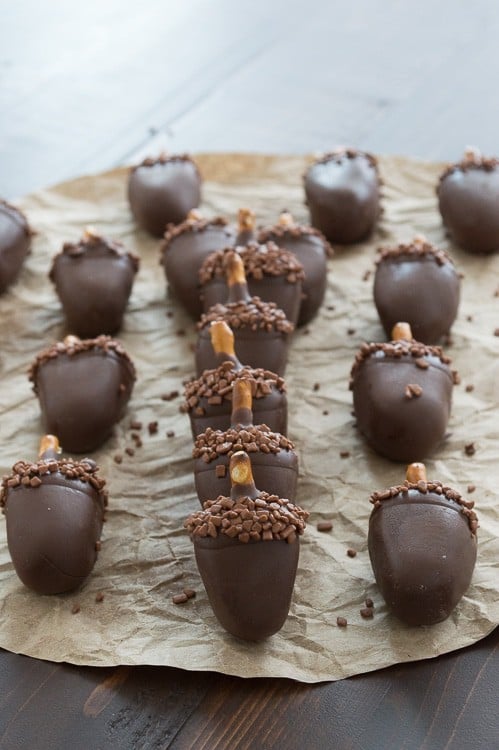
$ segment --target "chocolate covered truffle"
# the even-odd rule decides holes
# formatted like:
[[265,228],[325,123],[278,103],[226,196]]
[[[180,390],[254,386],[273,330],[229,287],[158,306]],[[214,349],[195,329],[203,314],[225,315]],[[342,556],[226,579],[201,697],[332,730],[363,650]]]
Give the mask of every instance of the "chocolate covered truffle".
[[499,158],[485,158],[475,149],[469,149],[461,162],[451,166],[441,175],[437,190],[439,208],[443,222],[452,240],[470,253],[489,253],[499,250]]
[[380,212],[380,181],[376,159],[371,154],[352,149],[340,148],[325,155],[310,166],[305,174],[304,181],[306,200],[310,212],[312,225],[320,230],[333,243],[349,244],[362,241],[372,232]]
[[327,259],[333,255],[333,250],[323,234],[313,227],[297,224],[289,212],[283,212],[280,216],[278,223],[274,226],[263,229],[258,233],[258,242],[263,243],[273,242],[291,252],[295,255],[303,267],[305,276],[302,282],[302,298],[297,325],[305,325],[316,315],[324,299],[327,283]]
[[152,235],[162,238],[168,224],[178,224],[185,219],[190,210],[198,207],[201,201],[201,177],[197,166],[188,155],[176,155],[168,156],[162,153],[157,159],[147,158],[140,164],[131,169],[128,186],[128,198],[132,212],[138,224]]
[[203,219],[198,212],[190,212],[186,221],[177,226],[170,225],[161,248],[161,257],[160,261],[163,266],[170,290],[192,317],[197,320],[201,316],[203,308],[200,298],[199,271],[204,260],[210,253],[234,244],[235,238],[234,228],[230,226],[224,217],[215,217],[211,219]]
[[351,373],[350,383],[358,429],[376,452],[392,460],[407,462],[413,459],[421,459],[433,453],[444,438],[450,413],[453,384],[457,381],[457,374],[449,368],[451,361],[438,346],[429,346],[414,340],[408,324],[398,324],[393,331],[393,340],[388,343],[364,343],[357,354]]
[[233,384],[231,427],[224,431],[209,428],[196,438],[193,451],[195,486],[200,502],[216,497],[220,494],[229,494],[230,488],[228,469],[230,456],[237,451],[243,450],[249,453],[256,484],[267,487],[267,491],[295,501],[298,474],[298,458],[295,452],[293,443],[281,434],[271,431],[266,424],[253,425],[251,382],[236,378]]
[[203,510],[192,514],[184,523],[193,541],[197,565],[214,613],[222,626],[232,635],[248,641],[260,641],[279,631],[288,615],[299,558],[299,536],[303,533],[308,513],[286,499],[256,489],[248,455],[244,452],[236,452],[231,458],[229,468],[232,487],[229,497],[222,496],[206,501]]
[[236,252],[230,252],[226,258],[228,293],[228,301],[224,304],[216,304],[203,316],[198,324],[199,333],[195,353],[197,376],[207,369],[215,369],[219,363],[211,345],[210,326],[213,321],[225,321],[234,332],[236,353],[239,360],[253,367],[267,369],[283,376],[286,365],[290,334],[294,328],[293,324],[287,320],[285,313],[273,302],[264,302],[258,297],[251,297],[247,286],[242,258]]
[[382,324],[388,338],[396,322],[402,320],[408,322],[416,339],[428,344],[437,343],[444,335],[448,334],[457,314],[460,294],[460,277],[449,255],[431,244],[423,237],[418,236],[410,243],[381,249],[376,260],[376,270],[374,282],[374,300]]
[[0,293],[2,293],[16,280],[24,261],[30,250],[32,233],[25,216],[19,209],[0,199]]
[[99,235],[91,229],[87,229],[79,243],[65,243],[62,252],[54,257],[49,277],[54,284],[64,310],[67,331],[84,338],[90,338],[103,334],[114,334],[121,328],[124,313],[131,291],[135,275],[139,267],[139,259],[134,255],[125,251],[122,244]]
[[96,561],[107,498],[104,479],[99,476],[97,464],[89,458],[78,461],[59,457],[58,439],[48,434],[41,442],[39,461],[17,461],[10,475],[3,478],[0,496],[0,504],[6,517],[7,539],[9,551],[18,577],[28,587],[39,594],[54,594],[68,592],[80,586],[91,572]]
[[283,378],[267,370],[243,366],[236,357],[234,349],[234,334],[224,321],[214,321],[210,327],[210,334],[212,346],[221,363],[217,368],[204,371],[200,377],[185,383],[185,401],[181,409],[189,414],[193,439],[209,427],[215,430],[226,430],[230,428],[231,420],[233,383],[237,379],[243,379],[251,384],[252,406],[255,423],[265,424],[274,432],[287,433],[287,406],[286,387]]
[[447,618],[458,604],[470,584],[477,555],[477,517],[473,510],[473,502],[465,501],[458,492],[438,481],[427,481],[424,464],[411,464],[407,471],[407,478],[404,484],[373,493],[371,500],[374,506],[369,520],[368,549],[376,581],[389,609],[401,620],[411,626],[435,624]]
[[[304,278],[304,269],[295,254],[277,246],[273,241],[263,244],[251,242],[245,246],[239,246],[234,249],[242,259],[249,293],[252,296],[257,296],[264,301],[273,302],[284,311],[286,318],[296,326],[302,299],[302,285]],[[232,252],[233,248],[224,248],[209,255],[204,261],[199,273],[204,312],[208,311],[213,305],[226,302],[228,296],[227,277],[227,260]]]
[[135,367],[121,344],[107,336],[101,336],[95,339],[82,340],[69,335],[63,342],[59,342],[42,351],[30,366],[29,377],[33,384],[33,389],[39,400],[44,430],[58,435],[66,451],[77,453],[83,453],[95,450],[110,436],[114,424],[120,420],[130,397],[135,379]]

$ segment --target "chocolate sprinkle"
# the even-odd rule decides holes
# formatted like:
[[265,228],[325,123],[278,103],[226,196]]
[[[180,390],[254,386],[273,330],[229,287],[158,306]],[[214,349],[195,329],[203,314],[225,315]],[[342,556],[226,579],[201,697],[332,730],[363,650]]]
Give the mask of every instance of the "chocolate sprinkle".
[[192,219],[188,218],[179,224],[168,224],[165,235],[160,248],[161,258],[160,263],[163,263],[163,255],[168,249],[172,241],[178,236],[187,232],[199,233],[204,231],[209,227],[213,226],[224,227],[228,225],[228,220],[220,216],[209,219]]
[[[209,403],[219,403],[223,400],[232,401],[232,388],[234,381],[241,378],[250,382],[252,399],[262,398],[270,394],[273,388],[285,393],[286,388],[284,379],[271,371],[260,368],[243,367],[237,370],[233,361],[226,361],[215,369],[205,370],[199,378],[188,381],[185,385],[184,393],[185,401],[182,407],[182,411],[187,412],[194,410],[198,413],[197,409],[202,399],[206,399]],[[214,397],[221,400],[214,402]]]
[[443,485],[440,481],[433,480],[426,482],[421,480],[415,484],[405,480],[404,484],[394,486],[382,491],[376,491],[370,496],[370,502],[378,509],[384,502],[400,495],[408,496],[408,490],[415,490],[425,494],[428,492],[432,492],[444,498],[461,506],[461,512],[467,517],[471,532],[475,534],[478,527],[478,521],[476,513],[472,510],[474,506],[474,502],[464,500],[460,493],[450,487]]
[[43,484],[43,477],[50,474],[59,473],[69,481],[89,483],[97,493],[103,514],[108,501],[108,495],[105,489],[106,481],[98,475],[99,467],[92,461],[84,459],[80,461],[69,458],[58,459],[40,460],[36,462],[29,462],[21,460],[17,461],[12,468],[12,473],[3,477],[0,492],[0,507],[4,507],[7,499],[8,490],[21,484],[26,487],[31,487],[35,490]]
[[174,155],[168,155],[165,153],[161,153],[157,158],[147,157],[139,164],[133,166],[132,171],[136,170],[140,167],[144,166],[148,167],[157,164],[164,164],[172,162],[189,162],[194,165],[199,176],[201,178],[197,165],[190,156],[186,154]]
[[62,341],[53,344],[38,354],[30,366],[28,373],[28,378],[33,384],[33,391],[37,393],[37,384],[36,384],[38,368],[50,360],[62,355],[66,355],[72,357],[84,352],[100,349],[106,353],[111,352],[125,360],[131,373],[133,380],[137,379],[134,364],[122,345],[119,341],[109,336],[101,335],[94,339],[88,339],[78,340],[67,344]]
[[326,153],[314,161],[313,164],[324,164],[333,161],[340,164],[345,158],[350,159],[360,157],[364,157],[377,172],[378,170],[378,161],[372,154],[352,148],[339,147],[333,151]]
[[202,285],[207,283],[216,278],[225,280],[227,275],[227,259],[230,253],[236,252],[242,258],[246,278],[253,278],[260,281],[264,276],[285,276],[288,283],[297,283],[305,278],[304,269],[294,253],[279,247],[275,242],[270,241],[264,244],[259,244],[251,241],[247,246],[231,247],[212,252],[204,261],[199,271],[199,280]]
[[[432,346],[421,343],[413,339],[412,341],[401,340],[388,342],[379,342],[363,343],[357,353],[351,371],[349,388],[353,389],[353,382],[356,375],[365,360],[379,352],[386,357],[397,359],[404,357],[413,357],[418,367],[421,367],[421,362],[422,358],[431,356],[436,357],[444,364],[448,365],[452,362],[451,358],[443,354],[443,349],[439,346]],[[451,372],[454,384],[459,376],[457,372]]]
[[256,499],[241,496],[235,500],[220,495],[216,500],[208,500],[203,504],[204,510],[195,512],[188,517],[184,525],[192,537],[216,537],[222,533],[231,538],[237,538],[240,542],[282,540],[292,543],[303,533],[309,513],[287,500],[262,491]]
[[323,522],[318,522],[316,527],[319,532],[328,532],[332,530],[333,526],[333,525],[332,521],[321,521]]
[[499,158],[495,157],[485,157],[477,153],[470,153],[465,155],[462,161],[451,165],[444,170],[439,179],[439,185],[437,188],[437,193],[441,182],[449,175],[458,170],[465,172],[474,169],[479,169],[488,172],[494,171],[499,165]]
[[378,249],[378,254],[375,260],[375,264],[378,265],[382,262],[394,259],[405,258],[416,260],[422,258],[431,258],[440,266],[447,264],[454,266],[454,262],[449,254],[433,245],[423,238],[416,237],[411,243],[400,243],[396,246],[390,247],[382,247]]
[[54,256],[49,274],[49,278],[53,283],[55,280],[55,267],[60,256],[68,256],[72,258],[81,258],[85,253],[89,253],[98,248],[100,252],[105,251],[107,255],[114,257],[127,257],[135,274],[138,271],[140,263],[139,257],[131,253],[126,251],[122,243],[102,236],[93,231],[87,230],[77,244],[68,242],[63,244],[62,251]]
[[257,236],[258,243],[266,244],[267,242],[283,240],[288,236],[295,238],[306,236],[316,236],[323,244],[326,255],[330,258],[334,256],[334,250],[322,232],[308,225],[302,225],[293,223],[289,225],[278,223],[276,225],[262,229]]
[[211,322],[223,320],[233,329],[240,329],[249,328],[253,331],[262,330],[269,332],[276,331],[287,334],[291,333],[294,329],[293,324],[287,320],[285,313],[272,302],[264,302],[258,296],[253,296],[247,301],[229,302],[225,304],[219,303],[211,307],[209,311],[201,316],[200,320],[197,324],[197,329],[200,330],[209,326]]
[[278,453],[282,450],[289,451],[294,449],[294,444],[286,437],[281,434],[272,431],[265,425],[253,425],[238,429],[232,427],[225,431],[208,428],[196,438],[192,454],[194,459],[201,458],[207,463],[223,455],[230,457],[233,453],[243,450],[250,454],[255,452]]

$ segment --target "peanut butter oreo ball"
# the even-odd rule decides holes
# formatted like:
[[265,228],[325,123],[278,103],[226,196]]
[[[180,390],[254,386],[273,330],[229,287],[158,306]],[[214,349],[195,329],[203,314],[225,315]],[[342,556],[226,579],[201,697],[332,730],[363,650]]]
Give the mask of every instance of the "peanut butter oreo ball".
[[24,215],[19,209],[0,199],[0,293],[4,292],[16,279],[26,257],[30,251],[32,232]]
[[58,435],[67,450],[73,453],[85,453],[97,449],[110,435],[114,424],[121,419],[131,394],[135,379],[135,368],[130,358],[120,343],[106,336],[101,336],[95,339],[81,340],[73,336],[68,336],[63,340],[42,351],[31,365],[29,377],[33,384],[33,389],[39,400],[44,430]]
[[3,478],[0,499],[6,519],[8,548],[18,577],[27,587],[40,594],[54,594],[72,591],[81,585],[93,569],[97,555],[107,497],[105,482],[98,474],[98,468],[90,458],[77,461],[60,457],[57,438],[48,434],[41,441],[39,460],[34,462],[18,461],[13,467],[11,474]]
[[446,619],[456,607],[470,585],[477,554],[477,517],[473,510],[473,502],[465,501],[458,492],[438,481],[427,480],[424,464],[411,464],[407,471],[407,478],[404,484],[374,493],[371,498],[374,507],[369,520],[368,549],[376,581],[389,609],[401,620],[411,626],[432,625]]
[[153,236],[162,237],[168,224],[177,224],[184,221],[189,211],[198,207],[201,200],[201,178],[198,168],[192,159],[186,155],[171,155],[161,154],[157,159],[147,158],[140,164],[132,168],[129,178],[128,189],[128,198],[132,212],[138,224]]
[[260,641],[279,631],[288,617],[299,557],[299,536],[303,533],[308,514],[288,500],[256,489],[248,455],[244,452],[237,452],[230,458],[231,496],[220,496],[204,503],[204,510],[191,514],[184,524],[193,541],[197,565],[214,613],[222,626],[235,637],[250,641]]
[[[257,296],[264,301],[273,302],[282,310],[289,321],[296,325],[302,300],[302,284],[305,276],[303,267],[294,253],[282,249],[272,242],[261,244],[251,242],[245,246],[236,246],[235,251],[242,259],[250,296]],[[213,305],[226,302],[228,296],[227,277],[227,262],[235,248],[224,248],[209,255],[203,263],[199,273],[204,312],[206,313]]]
[[65,316],[67,330],[83,338],[90,338],[103,334],[112,335],[121,329],[124,314],[131,292],[134,279],[139,267],[139,258],[125,250],[121,243],[103,237],[88,228],[79,243],[65,243],[62,252],[54,257],[49,276],[55,287],[62,304]]
[[312,225],[320,230],[331,243],[350,244],[362,241],[372,232],[380,213],[380,181],[376,159],[371,154],[353,149],[340,148],[325,155],[310,166],[305,174],[304,183],[307,204],[310,212]]
[[428,344],[437,343],[444,335],[448,334],[457,314],[460,295],[460,277],[449,255],[426,241],[424,237],[418,236],[410,243],[381,249],[376,260],[376,270],[374,282],[374,300],[382,324],[388,337],[397,321],[404,320],[409,324],[416,339]]
[[327,284],[327,259],[333,255],[333,251],[323,234],[313,227],[297,224],[290,213],[286,211],[280,215],[277,225],[262,229],[258,235],[258,242],[263,243],[273,242],[279,246],[293,253],[304,268],[304,278],[302,282],[302,297],[298,320],[298,326],[305,325],[316,315],[323,302]]
[[196,438],[193,451],[195,487],[201,504],[206,500],[230,492],[230,482],[228,474],[229,460],[233,453],[244,449],[250,456],[255,481],[272,493],[295,501],[298,473],[298,459],[293,443],[281,434],[273,432],[266,424],[253,425],[251,382],[238,378],[233,384],[231,427],[224,431],[208,428]]
[[451,360],[444,355],[440,347],[425,345],[414,340],[409,325],[400,323],[394,328],[391,343],[363,343],[357,355],[351,372],[350,387],[353,393],[354,410],[358,428],[369,444],[377,453],[394,461],[408,462],[414,458],[421,459],[433,453],[444,438],[451,407],[453,385],[457,380],[457,374],[450,369]]
[[294,328],[293,324],[287,320],[285,313],[272,302],[264,302],[258,296],[251,297],[249,293],[241,257],[236,252],[228,253],[226,261],[229,294],[227,303],[213,305],[202,317],[198,325],[199,334],[195,352],[196,368],[198,376],[206,369],[216,368],[219,363],[211,345],[210,332],[211,323],[215,321],[223,321],[234,331],[235,349],[238,359],[253,367],[263,368],[283,376],[286,365],[290,334]]
[[484,158],[477,149],[469,149],[461,162],[451,166],[441,175],[437,190],[439,208],[443,222],[453,241],[469,252],[477,254],[490,253],[499,250],[499,158]]
[[169,287],[173,294],[193,318],[197,320],[201,316],[203,308],[200,298],[199,271],[203,262],[210,253],[234,244],[235,238],[234,228],[230,226],[224,217],[215,217],[211,219],[203,219],[197,211],[191,211],[184,222],[176,226],[170,225],[165,235],[164,241],[161,247],[161,257],[160,262],[163,266]]
[[182,410],[190,416],[192,434],[194,439],[209,427],[214,430],[226,430],[230,428],[232,407],[233,385],[235,380],[242,379],[250,383],[254,417],[256,424],[266,424],[273,432],[287,433],[287,406],[286,387],[283,378],[267,370],[243,366],[236,357],[234,349],[234,334],[224,321],[214,321],[210,327],[210,336],[213,349],[221,364],[214,369],[204,370],[201,376],[186,383],[184,392],[185,398]]

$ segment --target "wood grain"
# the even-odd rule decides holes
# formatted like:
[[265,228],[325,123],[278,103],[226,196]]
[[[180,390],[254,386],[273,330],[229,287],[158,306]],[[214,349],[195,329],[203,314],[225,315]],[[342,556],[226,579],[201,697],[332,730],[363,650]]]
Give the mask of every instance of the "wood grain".
[[21,0],[14,4],[3,3],[0,40],[0,194],[10,198],[86,171],[98,171],[165,147],[174,151],[244,150],[286,153],[328,149],[341,142],[387,153],[403,153],[425,158],[456,159],[470,141],[489,153],[499,151],[497,128],[499,100],[490,93],[499,74],[499,56],[496,52],[499,13],[493,0],[475,0],[472,13],[467,5],[450,0],[404,3],[393,0],[360,0],[354,3],[293,0],[239,0],[236,13],[231,0],[148,1],[141,6],[128,0],[89,1],[83,6],[73,1],[54,0],[47,9],[35,0]]
[[499,701],[499,630],[468,649],[431,660],[399,666],[342,681],[309,686],[287,680],[246,680],[207,673],[192,673],[174,669],[148,667],[101,669],[54,665],[2,652],[0,660],[0,684],[1,750],[64,748],[160,748],[210,750],[229,748],[236,750],[330,748],[335,750],[385,748],[401,750],[431,750],[435,748],[491,750],[499,745],[499,725],[496,714]]

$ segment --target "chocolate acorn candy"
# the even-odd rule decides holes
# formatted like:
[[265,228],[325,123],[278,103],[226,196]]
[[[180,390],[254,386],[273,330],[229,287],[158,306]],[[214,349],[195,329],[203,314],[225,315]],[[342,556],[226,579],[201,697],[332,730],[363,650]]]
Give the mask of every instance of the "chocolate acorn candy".
[[451,407],[453,383],[458,382],[457,373],[450,370],[451,359],[444,355],[440,347],[425,345],[414,340],[409,326],[399,322],[392,333],[393,340],[388,343],[363,343],[357,355],[351,371],[350,388],[353,392],[354,410],[358,428],[372,448],[378,453],[392,460],[407,462],[413,458],[420,459],[433,453],[444,438]]
[[198,167],[188,155],[171,155],[161,154],[157,159],[147,158],[140,164],[132,168],[129,176],[128,189],[128,198],[132,212],[138,224],[155,237],[163,237],[168,224],[177,224],[184,221],[190,210],[198,207],[201,201],[201,177]]
[[333,255],[333,250],[323,234],[313,227],[297,224],[289,212],[283,212],[280,216],[278,223],[274,226],[261,230],[258,235],[258,242],[263,243],[275,242],[279,246],[293,253],[303,266],[305,277],[302,281],[302,297],[297,325],[305,325],[316,315],[323,302],[326,290],[327,280],[327,259]]
[[7,539],[9,551],[18,577],[28,587],[39,594],[57,594],[74,590],[81,585],[93,569],[97,555],[107,497],[104,480],[98,474],[98,468],[92,459],[75,460],[60,458],[57,438],[48,434],[41,441],[39,460],[33,463],[20,460],[13,466],[12,474],[3,478],[0,496],[0,504],[6,517]]
[[139,258],[125,250],[121,243],[102,237],[89,228],[78,243],[65,243],[61,252],[54,257],[49,277],[54,284],[64,310],[67,330],[83,338],[89,338],[103,334],[114,334],[121,328],[124,313],[131,291],[135,275],[139,267]]
[[78,454],[96,450],[110,435],[114,424],[120,420],[130,397],[135,379],[135,367],[121,344],[107,336],[101,336],[95,339],[81,340],[73,336],[67,336],[63,342],[59,342],[40,352],[30,367],[29,378],[33,385],[33,389],[39,400],[44,429],[57,435],[67,450]]
[[411,626],[435,624],[447,618],[457,605],[468,588],[473,574],[477,551],[477,517],[473,510],[473,502],[466,502],[458,492],[437,481],[427,481],[424,464],[411,464],[407,470],[407,478],[404,484],[373,494],[370,499],[374,506],[369,520],[368,549],[376,581],[389,609],[401,620]]
[[16,280],[24,261],[30,250],[32,233],[25,216],[19,209],[0,199],[0,293],[2,293]]
[[205,369],[215,369],[219,363],[211,345],[210,326],[213,321],[225,321],[234,332],[236,353],[239,360],[253,367],[267,369],[283,376],[286,365],[290,334],[294,328],[293,324],[287,320],[285,314],[275,303],[262,301],[258,296],[251,297],[248,290],[242,258],[234,251],[227,255],[226,261],[227,273],[227,282],[229,291],[228,302],[212,306],[207,313],[203,314],[197,326],[199,333],[195,352],[196,368],[198,377]]
[[[286,318],[296,326],[302,299],[302,285],[304,278],[304,269],[295,254],[277,246],[273,241],[263,244],[251,242],[245,246],[236,246],[235,251],[242,259],[250,296],[257,296],[264,301],[273,302],[284,311]],[[204,261],[199,273],[204,312],[208,312],[213,305],[226,302],[228,294],[227,281],[227,260],[235,248],[225,248],[209,255]]]
[[243,366],[236,357],[234,349],[234,334],[224,321],[214,321],[210,327],[210,335],[213,348],[221,363],[217,368],[203,371],[201,376],[186,383],[184,394],[186,399],[181,409],[189,415],[193,439],[209,427],[215,430],[228,430],[231,424],[232,394],[234,380],[242,378],[251,384],[252,406],[255,422],[259,424],[266,424],[273,432],[287,433],[287,402],[285,382],[281,377],[267,370]]
[[231,492],[228,471],[230,455],[243,449],[249,453],[256,483],[274,494],[295,500],[298,475],[298,459],[293,443],[280,433],[273,432],[266,424],[253,425],[251,382],[242,378],[234,380],[233,387],[231,427],[224,431],[208,428],[196,438],[193,450],[195,486],[200,502]]
[[451,166],[441,175],[437,190],[439,208],[443,222],[453,241],[469,252],[478,254],[489,253],[499,250],[499,213],[497,209],[499,202],[499,158],[484,158],[477,149],[469,149],[461,162]]
[[460,277],[449,255],[431,244],[423,237],[417,235],[411,243],[380,249],[376,262],[376,270],[374,282],[374,300],[382,324],[388,337],[396,323],[401,320],[408,322],[416,339],[429,344],[437,343],[450,329],[457,315],[460,293]]
[[213,611],[222,626],[232,635],[248,641],[263,640],[280,630],[288,616],[299,557],[299,536],[303,533],[308,513],[288,500],[256,489],[248,455],[244,452],[237,452],[230,459],[230,474],[232,486],[229,498],[222,496],[204,503],[204,509],[189,516],[184,525],[190,533],[194,546],[197,565]]
[[329,241],[344,244],[350,244],[362,241],[371,233],[380,213],[380,181],[376,159],[371,154],[349,148],[339,148],[334,151],[326,154],[309,167],[304,178],[304,187],[312,225],[322,231]]
[[214,251],[234,244],[234,229],[228,225],[228,221],[222,217],[215,217],[211,219],[202,219],[199,213],[191,210],[186,221],[176,226],[170,225],[166,233],[161,248],[161,257],[160,262],[163,266],[170,289],[191,316],[197,320],[201,316],[203,307],[200,298],[199,280],[198,276],[200,267],[207,256]]

